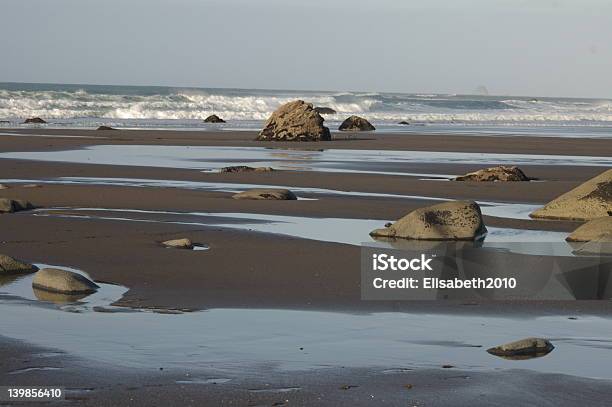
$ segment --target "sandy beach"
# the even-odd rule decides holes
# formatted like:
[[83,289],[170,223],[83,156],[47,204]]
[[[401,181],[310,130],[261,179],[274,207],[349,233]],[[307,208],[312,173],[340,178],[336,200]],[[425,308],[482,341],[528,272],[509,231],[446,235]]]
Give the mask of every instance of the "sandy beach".
[[[69,309],[23,297],[10,291],[2,296],[3,312],[13,314],[3,330],[0,383],[13,385],[56,384],[70,389],[67,398],[81,405],[162,405],[179,400],[181,405],[336,405],[447,405],[452,402],[480,405],[534,404],[544,399],[551,405],[603,405],[612,391],[608,377],[596,369],[584,372],[567,362],[587,350],[594,360],[605,358],[606,345],[588,349],[590,339],[575,337],[580,322],[607,329],[610,301],[363,301],[360,296],[360,242],[372,241],[367,232],[420,207],[446,200],[470,199],[480,202],[490,234],[560,238],[575,230],[580,222],[533,220],[525,214],[611,167],[612,147],[608,140],[537,137],[415,135],[366,133],[349,138],[334,132],[333,141],[313,143],[255,142],[255,131],[105,131],[53,129],[4,129],[0,141],[0,183],[10,187],[0,191],[0,197],[30,200],[38,209],[1,216],[0,238],[2,253],[36,264],[58,265],[81,270],[115,294]],[[498,321],[523,321],[534,336],[547,324],[560,336],[560,361],[494,361],[495,357],[471,363],[461,348],[487,355],[482,348],[513,335],[512,322],[498,330]],[[227,320],[228,328],[210,323],[214,332],[203,331],[200,347],[211,346],[211,354],[172,343],[160,342],[159,357],[145,358],[148,345],[123,325],[133,318],[146,318],[145,325],[201,317]],[[356,357],[362,346],[382,346],[386,340],[409,340],[385,329],[425,315],[439,328],[438,318],[465,318],[465,324],[475,324],[476,344],[453,344],[453,332],[438,333],[386,354]],[[502,159],[526,162],[520,168],[537,181],[506,183],[449,182],[448,177],[477,170]],[[233,193],[254,186],[287,187],[297,192],[298,201],[232,200]],[[239,310],[260,312],[261,326],[253,325],[250,354],[263,357],[230,356],[233,345],[249,354],[248,333],[234,330],[243,314],[216,317],[216,312]],[[364,336],[357,344],[343,337],[328,337],[327,328],[311,319],[350,325]],[[219,167],[264,162],[278,170],[266,173],[218,173]],[[186,236],[207,250],[193,251],[164,249],[158,242]],[[16,324],[20,313],[56,332],[46,339]],[[437,351],[428,363],[410,362],[424,349]],[[300,337],[293,323],[311,327],[320,336]],[[99,323],[107,327],[97,340],[82,334]],[[283,336],[275,356],[266,357],[269,340]],[[128,344],[139,356],[127,356],[125,349],[108,341]],[[376,328],[377,315],[390,315],[388,323]],[[174,148],[196,149],[187,158]],[[187,329],[181,335],[197,337],[200,331]],[[342,348],[355,360],[342,362]],[[405,154],[396,160],[384,152]],[[192,352],[192,363],[180,362]],[[339,352],[327,356],[326,346]],[[142,336],[156,330],[143,327]],[[381,342],[374,340],[378,328]],[[76,340],[86,343],[72,348]]]

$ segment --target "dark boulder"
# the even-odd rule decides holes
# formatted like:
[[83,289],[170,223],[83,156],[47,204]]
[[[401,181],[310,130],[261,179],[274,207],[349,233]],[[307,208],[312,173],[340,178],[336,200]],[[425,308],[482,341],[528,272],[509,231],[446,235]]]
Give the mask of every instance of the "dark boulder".
[[375,127],[371,123],[365,119],[358,116],[351,116],[342,123],[339,128],[340,131],[374,131]]
[[24,122],[24,124],[46,124],[47,122],[41,118],[37,117],[33,117],[35,118],[27,118]]
[[203,121],[206,123],[226,123],[226,121],[222,119],[218,116],[214,114],[209,116]]
[[334,109],[327,107],[315,107],[314,110],[320,114],[335,114],[337,113]]
[[102,125],[97,128],[97,130],[101,131],[116,130],[116,129],[109,126]]

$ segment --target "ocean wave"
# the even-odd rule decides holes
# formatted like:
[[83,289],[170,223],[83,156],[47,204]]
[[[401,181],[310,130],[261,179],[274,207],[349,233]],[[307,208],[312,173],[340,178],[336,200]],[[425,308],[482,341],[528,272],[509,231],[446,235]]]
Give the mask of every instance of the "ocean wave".
[[524,124],[555,123],[612,123],[612,102],[608,100],[590,100],[519,98],[505,98],[428,94],[388,94],[372,92],[284,92],[237,90],[212,90],[190,89],[157,91],[155,87],[141,92],[92,91],[83,86],[75,89],[0,89],[0,119],[20,119],[37,116],[47,119],[65,120],[86,118],[116,120],[201,120],[214,113],[228,120],[259,121],[267,119],[272,112],[281,105],[292,100],[301,99],[336,110],[338,114],[325,116],[328,121],[339,121],[353,114],[362,115],[373,121],[393,123],[402,120],[425,123],[517,123]]

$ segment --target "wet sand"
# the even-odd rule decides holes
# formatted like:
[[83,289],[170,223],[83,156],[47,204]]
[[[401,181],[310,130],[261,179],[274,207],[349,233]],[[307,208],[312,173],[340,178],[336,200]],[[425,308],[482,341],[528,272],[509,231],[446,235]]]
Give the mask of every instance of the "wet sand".
[[[287,373],[275,371],[273,364],[262,366],[256,371],[245,370],[238,376],[212,370],[187,368],[178,370],[156,366],[146,371],[124,369],[80,359],[48,349],[27,346],[20,342],[0,337],[2,345],[0,349],[0,378],[9,378],[12,386],[38,386],[42,384],[66,387],[66,401],[52,402],[45,405],[116,406],[160,406],[167,405],[196,406],[200,405],[283,406],[331,405],[336,406],[421,406],[447,406],[452,405],[487,406],[536,405],[574,406],[580,404],[591,406],[606,406],[612,393],[612,383],[607,380],[596,380],[558,374],[540,374],[516,368],[493,373],[468,371],[438,366],[427,369],[398,368],[386,369],[329,368]],[[55,371],[34,370],[21,374],[14,372],[29,368],[55,366]]]
[[[358,313],[391,311],[483,315],[609,315],[609,302],[585,301],[575,302],[385,302],[360,300],[359,246],[210,226],[69,218],[26,212],[0,216],[0,252],[29,261],[75,267],[88,272],[95,280],[123,285],[130,290],[115,304],[128,307],[194,310],[229,308],[295,309]],[[0,339],[3,361],[0,382],[13,384],[56,383],[71,387],[96,387],[96,391],[79,395],[84,405],[127,405],[131,397],[140,404],[181,399],[181,404],[193,404],[286,405],[373,405],[403,405],[407,403],[431,405],[465,404],[480,405],[537,404],[544,398],[556,405],[575,405],[576,400],[595,406],[612,393],[611,382],[523,371],[478,372],[436,368],[382,375],[376,371],[333,366],[324,370],[290,373],[268,366],[221,385],[179,385],[175,381],[186,372],[150,371],[136,373],[106,365],[95,369],[96,377],[84,379],[81,374],[89,362],[63,354],[54,360],[67,367],[60,371],[37,371],[22,375],[8,375],[18,366],[30,365],[39,349],[8,339]],[[376,193],[541,205],[607,169],[593,166],[521,166],[529,175],[543,182],[474,184],[422,179],[416,176],[300,171],[278,171],[270,173],[223,174],[187,169],[101,165],[0,159],[1,178],[24,180],[0,191],[0,197],[26,199],[41,207],[115,208],[183,212],[253,213],[307,217],[381,220],[381,224],[435,201],[364,196],[342,196],[331,194],[301,194],[310,200],[280,202],[232,200],[229,192],[176,188],[41,184],[38,188],[23,188],[24,183],[63,177],[101,177],[275,185]],[[2,130],[9,133],[108,137],[104,139],[0,136],[0,152],[66,150],[101,144],[172,145],[437,151],[576,155],[612,157],[612,145],[608,140],[508,137],[369,134],[345,141],[345,135],[335,135],[338,140],[326,143],[256,143],[252,132],[100,131],[46,130]],[[578,223],[528,220],[486,216],[485,223],[492,227],[571,232]],[[478,169],[479,165],[426,163],[406,165],[390,164],[388,170],[458,174]],[[210,250],[200,252],[163,249],[157,242],[183,236],[210,246]],[[274,388],[301,388],[287,393],[251,392],[267,384]],[[405,389],[403,384],[414,384],[414,389]],[[347,384],[359,387],[342,390]]]

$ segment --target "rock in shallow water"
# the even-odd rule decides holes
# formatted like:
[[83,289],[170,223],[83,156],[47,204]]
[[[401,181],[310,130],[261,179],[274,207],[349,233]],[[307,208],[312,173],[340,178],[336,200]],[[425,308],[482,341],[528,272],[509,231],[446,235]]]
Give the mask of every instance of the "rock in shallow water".
[[0,198],[0,213],[12,213],[22,211],[29,210],[34,208],[30,202],[22,200],[16,200],[5,198]]
[[163,245],[167,247],[173,248],[184,249],[189,249],[189,250],[193,249],[193,244],[190,239],[186,238],[182,238],[180,239],[175,239],[162,242]]
[[273,168],[269,167],[260,167],[238,166],[231,166],[229,167],[225,167],[220,169],[221,174],[222,173],[231,173],[252,172],[269,172],[274,171]]
[[37,117],[33,117],[35,118],[27,118],[24,122],[24,124],[43,124],[47,123],[46,121],[41,118]]
[[474,201],[452,201],[417,209],[385,228],[372,231],[370,235],[374,237],[395,238],[420,240],[461,241],[472,241],[481,239],[487,231],[482,218],[480,207]]
[[488,349],[487,352],[496,356],[514,358],[530,358],[543,356],[551,352],[554,348],[551,342],[545,339],[531,337],[509,343]]
[[80,274],[65,270],[50,268],[44,268],[36,273],[33,280],[32,285],[36,289],[59,293],[74,294],[90,294],[95,292],[100,287],[93,282]]
[[587,242],[598,239],[605,235],[612,235],[612,216],[604,216],[606,217],[596,218],[586,223],[579,227],[566,238],[567,241],[578,242]]
[[492,167],[469,173],[455,178],[454,181],[466,181],[489,182],[509,182],[528,181],[530,180],[521,169],[515,166],[498,166],[496,167]]
[[38,271],[37,267],[31,264],[25,263],[21,261],[6,255],[0,254],[0,275],[15,274],[23,274],[32,273]]
[[245,191],[236,194],[231,197],[234,199],[239,199],[262,200],[295,200],[297,199],[296,195],[292,192],[286,189],[253,189]]
[[323,125],[324,120],[320,114],[314,109],[312,104],[297,100],[280,106],[271,116],[265,124],[263,129],[255,140],[266,141],[326,141],[331,140],[331,135],[329,129]]
[[339,129],[341,131],[374,131],[375,127],[367,120],[361,117],[353,115],[345,120],[340,126]]
[[103,131],[116,130],[116,129],[109,126],[102,125],[97,128],[98,131]]
[[569,220],[589,220],[612,215],[612,169],[611,169],[589,180],[570,191],[560,196],[543,207],[530,214],[532,218],[556,219]]

